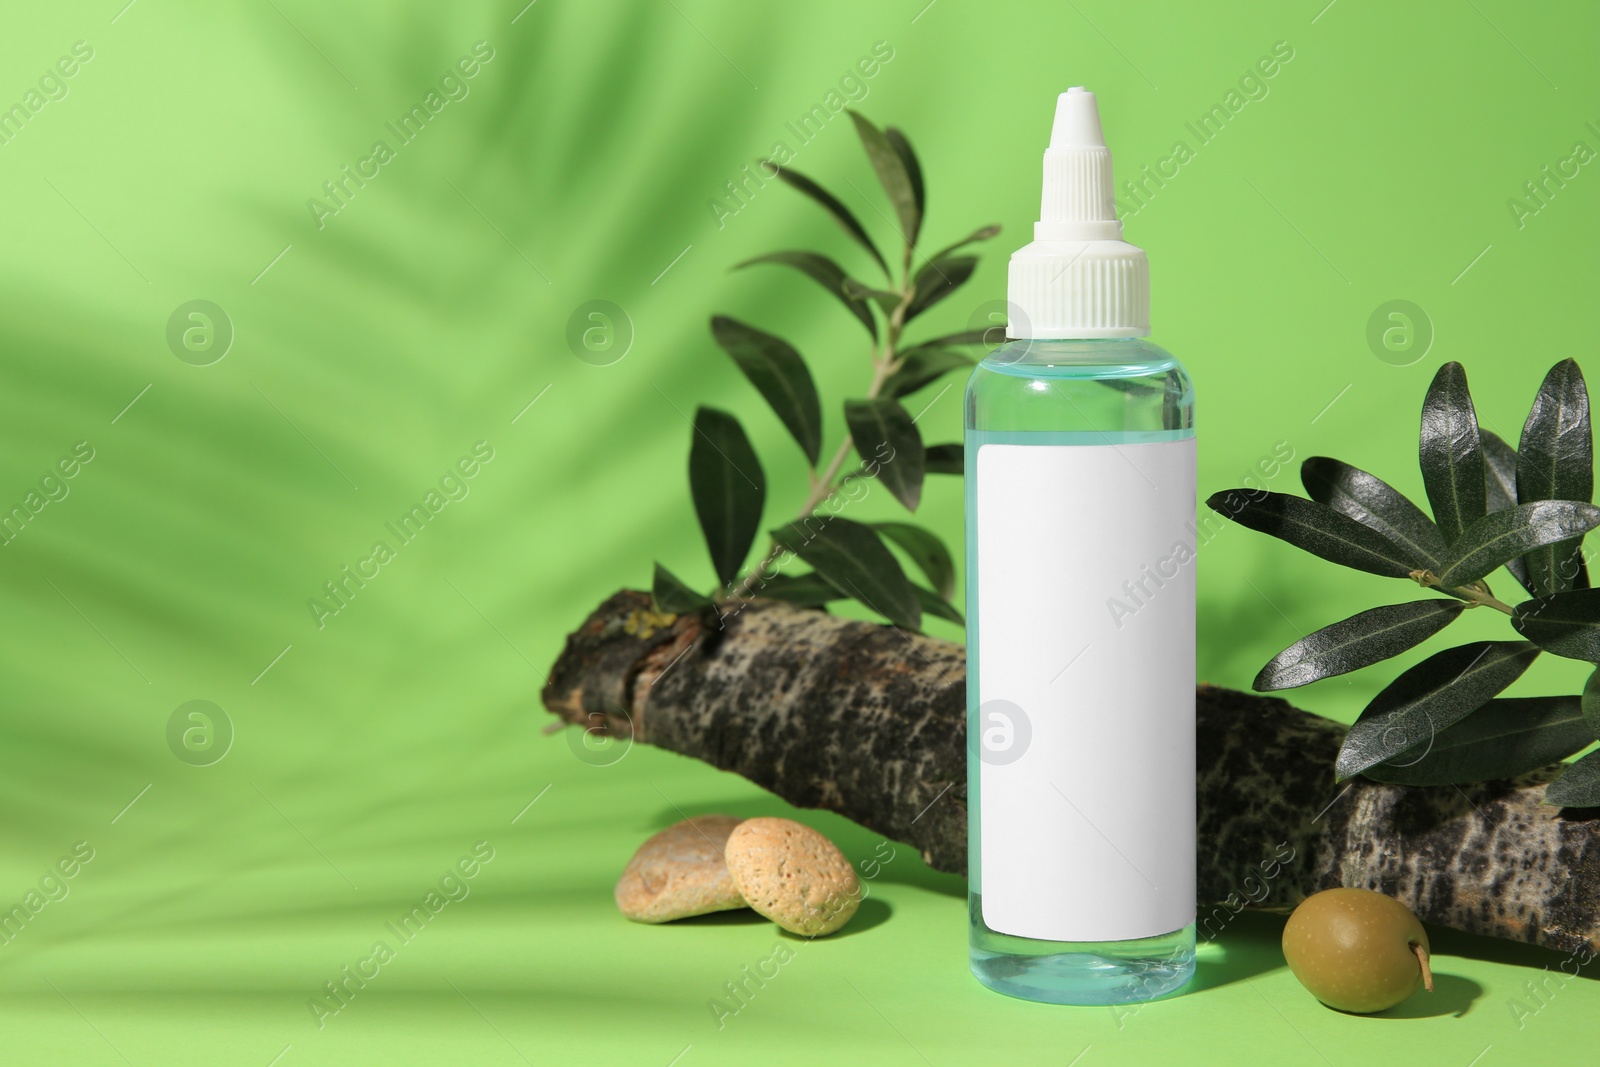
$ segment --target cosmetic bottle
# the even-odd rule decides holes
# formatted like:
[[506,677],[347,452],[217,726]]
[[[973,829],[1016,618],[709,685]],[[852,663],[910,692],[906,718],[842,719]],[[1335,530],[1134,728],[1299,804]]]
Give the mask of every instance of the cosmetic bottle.
[[1124,242],[1114,207],[1111,163],[1094,94],[1078,87],[1060,95],[1044,164],[1042,207],[1032,240],[1009,261],[1006,340],[975,367],[965,395],[967,582],[970,965],[979,982],[1006,995],[1051,1003],[1110,1004],[1153,999],[1182,988],[1194,971],[1195,865],[1194,645],[1196,454],[1192,383],[1175,357],[1149,342],[1149,270],[1144,250]]

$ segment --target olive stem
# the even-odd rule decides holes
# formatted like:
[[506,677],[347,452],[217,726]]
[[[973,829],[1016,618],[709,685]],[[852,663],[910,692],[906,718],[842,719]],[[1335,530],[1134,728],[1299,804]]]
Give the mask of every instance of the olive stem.
[[1430,955],[1428,949],[1419,943],[1411,942],[1409,947],[1417,957],[1421,970],[1425,989],[1431,993],[1434,989],[1433,978],[1430,965]]
[[1427,569],[1419,569],[1411,572],[1409,577],[1425,588],[1434,588],[1451,596],[1466,601],[1467,607],[1487,606],[1509,615],[1514,615],[1514,608],[1494,597],[1486,583],[1481,580],[1468,586],[1446,587],[1441,583],[1437,576]]

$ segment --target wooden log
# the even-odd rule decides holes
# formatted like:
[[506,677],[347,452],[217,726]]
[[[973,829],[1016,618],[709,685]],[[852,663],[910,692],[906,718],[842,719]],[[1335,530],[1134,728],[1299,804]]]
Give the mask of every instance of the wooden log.
[[[961,645],[758,598],[731,615],[656,613],[647,593],[624,590],[607,599],[568,639],[542,694],[545,707],[568,723],[668,749],[742,775],[798,806],[828,809],[914,848],[937,870],[965,873],[967,820],[965,654]],[[1286,909],[1313,892],[1338,885],[1373,888],[1400,898],[1426,922],[1587,956],[1600,950],[1600,810],[1559,810],[1540,803],[1553,766],[1512,780],[1457,787],[1398,787],[1358,779],[1336,785],[1332,768],[1346,728],[1273,699],[1202,685],[1197,691],[1198,863],[1201,937],[1212,935],[1242,907]]]

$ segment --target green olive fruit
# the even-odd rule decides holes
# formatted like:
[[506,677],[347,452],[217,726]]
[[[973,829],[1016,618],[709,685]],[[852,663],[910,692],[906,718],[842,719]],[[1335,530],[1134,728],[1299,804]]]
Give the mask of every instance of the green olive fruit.
[[1287,964],[1297,980],[1323,1004],[1339,1010],[1361,1014],[1379,1012],[1400,1004],[1423,986],[1433,991],[1428,937],[1420,921],[1405,905],[1386,895],[1362,888],[1333,888],[1310,896],[1297,907],[1285,925],[1282,946]]

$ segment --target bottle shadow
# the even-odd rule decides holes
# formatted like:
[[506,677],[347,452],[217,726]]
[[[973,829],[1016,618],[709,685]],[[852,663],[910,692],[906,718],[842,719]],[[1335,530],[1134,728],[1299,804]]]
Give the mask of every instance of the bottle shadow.
[[1191,994],[1224,987],[1286,967],[1280,946],[1285,917],[1272,914],[1244,911],[1232,916],[1226,925],[1208,940],[1203,931],[1197,944],[1195,976],[1184,991]]

